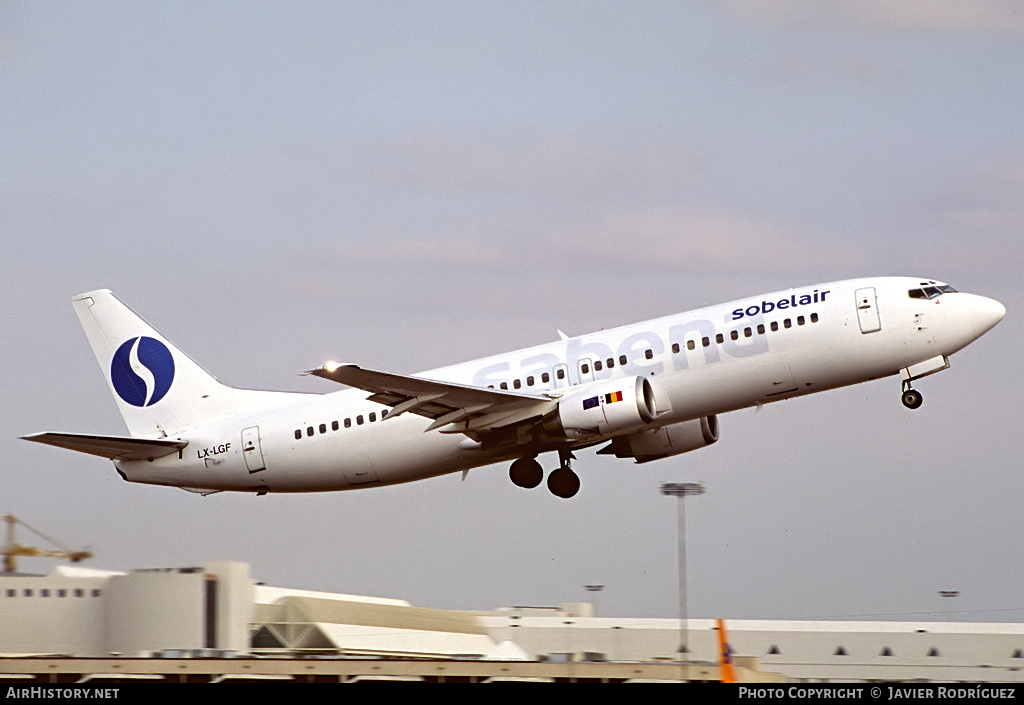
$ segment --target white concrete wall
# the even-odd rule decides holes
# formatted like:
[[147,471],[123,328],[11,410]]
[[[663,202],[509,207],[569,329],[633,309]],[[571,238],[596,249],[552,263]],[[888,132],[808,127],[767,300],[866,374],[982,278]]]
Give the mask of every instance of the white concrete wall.
[[14,576],[0,576],[0,652],[16,653],[103,654],[104,624],[104,592],[108,577],[72,577],[55,572],[49,576],[34,577]]
[[111,579],[106,591],[106,605],[105,620],[106,627],[105,646],[107,652],[134,655],[165,649],[199,649],[205,647],[205,579],[202,573],[187,574],[155,572],[137,572]]
[[215,649],[248,652],[250,639],[249,626],[253,619],[255,591],[248,564],[237,562],[213,562],[204,565],[204,571],[217,577],[216,609],[217,613],[216,642]]

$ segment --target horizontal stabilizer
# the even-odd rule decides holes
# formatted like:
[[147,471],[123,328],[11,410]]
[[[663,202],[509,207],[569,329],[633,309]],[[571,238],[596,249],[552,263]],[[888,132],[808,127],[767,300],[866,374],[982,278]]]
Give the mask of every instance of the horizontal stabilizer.
[[66,433],[37,433],[22,438],[26,440],[64,448],[111,459],[132,460],[148,460],[168,455],[181,450],[188,445],[187,441],[164,439],[149,439],[119,436],[112,436]]

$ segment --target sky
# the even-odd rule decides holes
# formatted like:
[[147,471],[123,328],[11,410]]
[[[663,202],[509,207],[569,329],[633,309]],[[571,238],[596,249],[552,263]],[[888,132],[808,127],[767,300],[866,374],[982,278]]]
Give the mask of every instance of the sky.
[[[765,619],[929,619],[1011,621],[1024,619],[1023,403],[1018,392],[1024,253],[1024,8],[1015,0],[963,0],[957,3],[712,0],[688,2],[179,2],[31,3],[0,1],[0,355],[0,507],[70,547],[91,546],[94,567],[121,569],[244,560],[265,584],[406,599],[420,607],[483,609],[587,600],[583,585],[598,584],[601,616],[677,616],[677,500],[658,494],[662,481],[702,481],[708,493],[686,501],[689,615]],[[934,278],[1001,301],[1009,312],[1001,325],[952,358],[952,368],[917,383],[926,400],[917,412],[901,406],[897,377],[722,416],[717,445],[643,466],[583,451],[575,465],[583,489],[570,501],[513,486],[502,464],[398,487],[306,495],[195,494],[122,482],[108,461],[18,440],[40,430],[122,434],[125,428],[69,303],[75,293],[108,287],[224,383],[247,388],[331,392],[332,383],[296,374],[334,359],[406,374],[605,328],[766,292],[853,277],[894,274]],[[21,570],[45,573],[53,561],[22,558]]]

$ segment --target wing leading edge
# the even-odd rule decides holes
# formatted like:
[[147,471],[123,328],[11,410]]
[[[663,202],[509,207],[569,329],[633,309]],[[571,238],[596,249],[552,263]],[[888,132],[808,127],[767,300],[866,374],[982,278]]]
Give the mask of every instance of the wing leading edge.
[[369,392],[369,401],[393,407],[386,417],[386,421],[408,412],[433,420],[425,431],[440,429],[442,433],[484,434],[490,431],[542,417],[557,407],[557,402],[553,395],[538,395],[483,388],[365,369],[353,364],[329,364],[306,373]]

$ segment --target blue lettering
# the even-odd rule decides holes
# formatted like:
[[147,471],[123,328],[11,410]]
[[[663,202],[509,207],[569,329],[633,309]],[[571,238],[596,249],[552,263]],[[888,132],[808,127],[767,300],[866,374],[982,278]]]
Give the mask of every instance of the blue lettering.
[[826,296],[830,291],[820,291],[816,289],[811,293],[797,295],[793,294],[789,297],[780,299],[774,302],[762,300],[759,305],[755,304],[742,308],[734,309],[731,313],[731,320],[737,321],[747,317],[752,318],[761,314],[767,314],[777,309],[782,310],[811,304],[824,302]]

